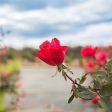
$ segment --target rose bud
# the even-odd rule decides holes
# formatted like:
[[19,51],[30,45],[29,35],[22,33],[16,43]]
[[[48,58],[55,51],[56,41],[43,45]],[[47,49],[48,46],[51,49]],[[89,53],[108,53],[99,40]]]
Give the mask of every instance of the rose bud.
[[86,64],[86,67],[89,72],[93,72],[95,65],[92,61],[88,61]]
[[99,102],[97,101],[101,98],[98,96],[94,97],[91,101],[91,103],[96,104]]
[[108,52],[104,51],[102,51],[96,55],[96,63],[100,64],[100,65],[104,66],[106,61],[108,57]]
[[66,51],[68,47],[69,46],[62,46],[61,47],[60,42],[57,38],[53,38],[51,42],[48,41],[48,40],[44,42],[39,46],[40,50],[38,51],[36,51],[36,56],[46,63],[53,66],[59,65],[63,63],[65,56]]
[[96,50],[97,52],[97,47],[87,46],[86,46],[82,48],[81,51],[81,56],[86,57],[90,57],[95,56]]

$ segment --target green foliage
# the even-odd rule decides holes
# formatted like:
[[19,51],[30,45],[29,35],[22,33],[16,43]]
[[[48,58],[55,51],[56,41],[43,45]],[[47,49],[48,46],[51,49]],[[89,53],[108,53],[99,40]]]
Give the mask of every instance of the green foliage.
[[23,60],[24,59],[25,59],[31,62],[35,62],[36,61],[35,52],[36,50],[32,48],[26,48],[22,49],[20,53]]
[[79,91],[78,96],[81,98],[88,100],[90,100],[96,96],[96,94],[91,91],[83,86],[79,86],[78,89]]
[[89,90],[83,86],[77,86],[79,87],[73,86],[71,91],[72,93],[72,94],[69,99],[68,102],[69,103],[71,103],[72,102],[74,98],[79,98],[77,97],[82,98],[88,100],[90,100],[96,96],[97,94]]
[[75,97],[74,92],[69,99],[68,102],[69,103],[71,103]]
[[109,72],[112,71],[112,59],[111,59],[107,61],[105,69]]
[[[0,84],[1,82],[0,89],[1,92],[1,89],[4,90],[9,93],[16,93],[16,89],[17,91],[16,87],[16,83],[19,79],[18,75],[15,73],[18,73],[20,70],[20,61],[16,59],[12,59],[14,60],[11,60],[9,64],[6,64],[6,63],[2,65],[1,64],[0,71]],[[2,77],[2,75],[4,71],[8,71],[8,76],[6,77]]]
[[99,94],[104,97],[107,96],[112,96],[112,72],[111,74],[112,68],[112,59],[108,60],[110,61],[107,61],[105,68],[103,71],[99,70],[98,70],[93,73],[95,77],[93,81],[94,83],[94,87],[97,89],[99,89]]
[[15,60],[11,60],[10,64],[6,64],[6,63],[1,66],[0,69],[0,76],[3,72],[4,71],[6,70],[10,73],[8,74],[13,74],[15,72],[20,71],[21,65],[20,60],[14,59]]
[[107,98],[100,98],[99,102],[98,102],[101,108],[105,109],[105,112],[112,112],[112,107],[110,97],[105,97]]
[[62,71],[62,74],[65,80],[67,81],[67,76],[66,78],[67,73],[64,71]]
[[72,102],[74,98],[78,98],[78,90],[75,85],[73,85],[71,91],[72,95],[70,97],[68,101],[68,103],[71,103]]
[[[99,96],[102,98],[107,99],[107,97],[111,97],[112,95],[112,60],[109,60],[106,64],[105,69],[103,70],[98,70],[97,68],[97,70],[93,72],[94,76],[94,77],[91,83],[88,87],[83,86],[82,84],[86,81],[87,77],[88,74],[86,74],[74,81],[73,85],[72,90],[71,89],[72,94],[69,99],[68,102],[69,103],[71,103],[72,102],[74,98],[82,98],[86,100],[90,100],[96,96],[98,95]],[[67,76],[66,72],[64,72],[62,73],[66,80],[67,80],[67,79],[66,75]],[[92,87],[89,86],[92,84]],[[80,83],[77,83],[78,82]]]
[[80,46],[78,47],[68,48],[67,52],[67,56],[66,57],[65,62],[70,63],[74,60],[76,59],[81,60],[81,56],[80,53],[81,47]]
[[80,80],[80,84],[82,84],[86,81],[87,77],[88,74],[86,72],[86,74],[82,76]]
[[0,89],[0,112],[4,112],[5,110],[5,91]]
[[95,79],[93,81],[94,86],[96,89],[100,89],[102,87],[99,81]]
[[102,86],[100,90],[100,94],[103,96],[112,96],[112,81],[110,84],[110,82]]

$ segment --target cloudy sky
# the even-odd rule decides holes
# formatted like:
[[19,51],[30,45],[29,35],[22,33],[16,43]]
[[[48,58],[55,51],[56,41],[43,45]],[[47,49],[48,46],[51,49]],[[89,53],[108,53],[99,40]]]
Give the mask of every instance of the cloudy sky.
[[47,39],[49,39],[49,40],[53,37],[58,37],[61,41],[64,44],[68,44],[73,46],[80,45],[90,44],[97,45],[103,45],[112,44],[112,0],[0,0],[0,29],[2,29],[4,33],[5,32],[9,32],[11,33],[5,35],[4,40],[5,44],[11,46],[18,48],[20,48],[26,46],[30,46],[34,47],[38,46],[41,42]]

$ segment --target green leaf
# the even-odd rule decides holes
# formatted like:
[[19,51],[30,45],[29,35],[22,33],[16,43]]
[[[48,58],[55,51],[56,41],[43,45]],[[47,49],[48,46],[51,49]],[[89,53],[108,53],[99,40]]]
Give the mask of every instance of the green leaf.
[[69,103],[71,103],[75,97],[74,92],[69,99],[68,102]]
[[87,75],[89,74],[86,74],[82,76],[80,82],[80,84],[83,84],[87,78]]
[[112,59],[110,59],[110,60],[106,62],[106,64],[105,68],[107,71],[111,71],[112,69]]
[[104,109],[105,109],[106,112],[112,112],[112,107],[110,97],[105,97],[105,99],[101,98],[100,99],[98,102],[99,105]]
[[63,76],[66,81],[67,81],[67,79],[66,75],[67,75],[65,71],[63,69],[62,74]]
[[97,77],[106,77],[107,74],[106,71],[94,71],[93,74]]
[[73,87],[72,89],[72,93],[73,92],[75,97],[78,98],[78,92],[79,92],[77,88],[75,87]]
[[97,71],[93,72],[94,75],[96,80],[101,84],[102,83],[106,80],[107,76],[108,76],[106,71]]
[[107,85],[103,85],[100,91],[100,94],[103,96],[111,96],[112,94],[112,82],[110,83],[105,84]]
[[61,72],[62,70],[62,69],[61,65],[58,65],[57,68],[58,68],[58,72]]
[[112,74],[109,74],[109,77],[108,82],[112,83]]
[[93,80],[94,86],[96,89],[100,89],[101,87],[101,85],[99,81],[95,79]]
[[79,86],[78,89],[79,91],[78,96],[81,98],[85,98],[83,99],[89,100],[95,97],[96,95],[96,94],[86,88],[82,86]]

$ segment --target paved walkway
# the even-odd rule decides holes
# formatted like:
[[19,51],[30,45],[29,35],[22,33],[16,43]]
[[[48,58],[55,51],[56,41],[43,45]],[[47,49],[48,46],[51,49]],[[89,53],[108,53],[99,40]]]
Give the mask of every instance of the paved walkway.
[[[21,74],[21,80],[23,85],[22,89],[23,89],[26,91],[27,95],[26,97],[21,99],[21,107],[23,111],[24,112],[93,112],[91,109],[92,105],[88,104],[89,103],[83,104],[78,101],[80,100],[74,100],[71,104],[67,104],[67,101],[70,95],[70,92],[71,86],[70,82],[65,82],[63,78],[63,77],[60,76],[60,74],[56,74],[58,75],[54,77],[52,77],[55,73],[55,69],[47,68],[39,68],[33,67],[31,68],[23,68]],[[80,77],[83,72],[83,70],[81,69],[73,69],[74,75],[76,77]],[[57,108],[57,111],[53,111],[56,110]]]

